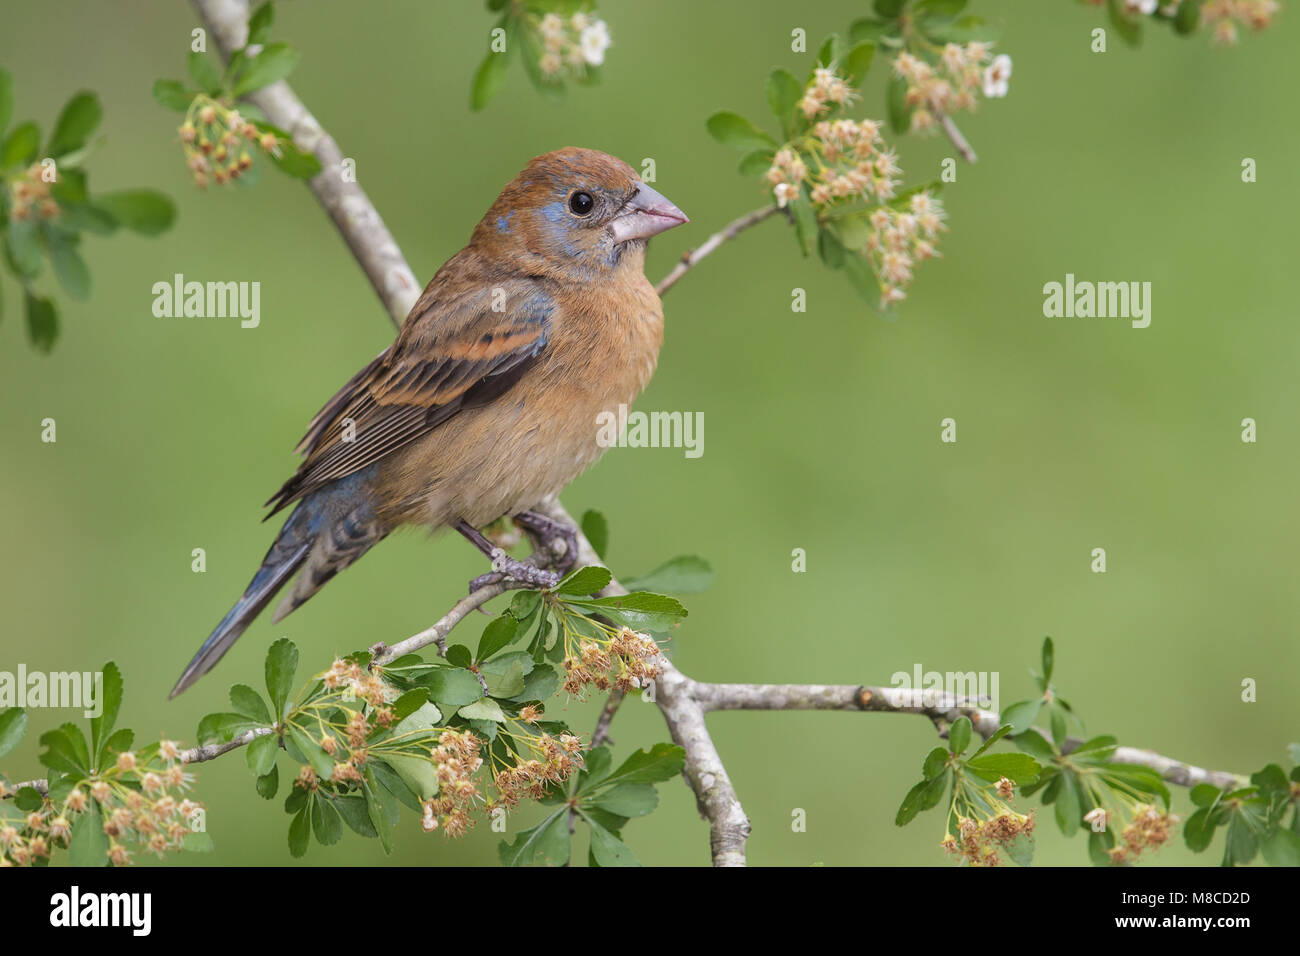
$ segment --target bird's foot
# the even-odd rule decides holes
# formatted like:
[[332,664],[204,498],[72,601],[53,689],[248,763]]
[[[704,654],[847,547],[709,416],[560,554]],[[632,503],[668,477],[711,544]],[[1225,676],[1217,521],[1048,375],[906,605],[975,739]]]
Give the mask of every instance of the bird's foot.
[[483,587],[501,583],[507,580],[518,582],[536,588],[544,589],[554,587],[562,576],[556,571],[540,568],[533,564],[512,558],[502,549],[494,548],[491,555],[493,570],[477,577],[469,582],[469,592],[473,593]]
[[535,538],[538,543],[548,551],[551,557],[550,566],[562,574],[567,573],[576,563],[578,556],[577,531],[571,526],[535,511],[525,511],[515,516],[514,520]]

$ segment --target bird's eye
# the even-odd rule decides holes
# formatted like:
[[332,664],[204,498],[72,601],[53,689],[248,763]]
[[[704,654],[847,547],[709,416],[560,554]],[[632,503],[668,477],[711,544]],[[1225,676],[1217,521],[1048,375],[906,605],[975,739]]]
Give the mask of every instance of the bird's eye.
[[569,200],[569,208],[576,216],[585,216],[590,214],[594,207],[594,199],[589,193],[580,191],[572,194]]

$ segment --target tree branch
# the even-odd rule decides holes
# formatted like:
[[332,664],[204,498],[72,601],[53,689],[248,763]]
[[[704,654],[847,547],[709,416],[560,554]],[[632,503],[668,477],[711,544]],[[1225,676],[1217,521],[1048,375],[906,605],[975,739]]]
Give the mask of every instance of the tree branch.
[[[920,714],[932,719],[942,732],[963,713],[985,738],[997,730],[999,715],[979,708],[977,701],[898,688],[857,685],[777,685],[711,684],[694,681],[661,657],[662,675],[655,686],[655,699],[674,741],[685,750],[685,777],[709,826],[713,862],[719,866],[743,865],[750,824],[705,724],[706,713],[718,710],[836,710]],[[289,131],[298,146],[316,155],[325,169],[308,184],[329,214],[396,324],[400,324],[421,291],[397,244],[359,185],[342,180],[342,152],[285,82],[278,82],[249,96],[272,123]],[[488,586],[460,600],[432,626],[394,645],[374,644],[374,662],[381,664],[434,643],[443,651],[447,634],[471,612],[516,584]],[[1231,773],[1204,770],[1146,750],[1120,746],[1112,760],[1153,768],[1172,783],[1188,786],[1203,782],[1234,788],[1243,779]],[[226,58],[247,39],[248,0],[191,0]],[[780,210],[772,204],[742,216],[686,254],[656,287],[660,296],[719,246]],[[274,728],[264,727],[247,731],[226,744],[196,747],[181,755],[185,763],[202,762],[243,746]],[[593,745],[605,739],[622,697],[610,695],[593,735]],[[948,116],[939,117],[944,130],[967,162],[976,162],[974,151]],[[580,527],[556,499],[539,504],[535,509],[574,528]],[[605,564],[581,531],[577,531],[579,565]],[[613,579],[601,595],[627,594],[623,586]],[[1081,742],[1073,739],[1066,744],[1067,752]]]
[[685,252],[677,264],[656,286],[656,291],[661,297],[685,274],[724,243],[734,238],[740,233],[763,221],[781,210],[777,205],[770,205],[753,211],[735,220],[710,237],[696,249]]
[[975,151],[951,117],[945,113],[940,113],[937,117],[942,128],[959,153],[966,162],[973,164],[979,160]]
[[[342,151],[285,81],[280,81],[251,93],[247,98],[262,110],[269,122],[288,132],[297,147],[316,156],[323,171],[307,183],[334,223],[373,286],[395,326],[400,327],[422,290],[398,245],[358,181],[344,180]],[[247,42],[249,9],[248,0],[191,0],[226,61]]]

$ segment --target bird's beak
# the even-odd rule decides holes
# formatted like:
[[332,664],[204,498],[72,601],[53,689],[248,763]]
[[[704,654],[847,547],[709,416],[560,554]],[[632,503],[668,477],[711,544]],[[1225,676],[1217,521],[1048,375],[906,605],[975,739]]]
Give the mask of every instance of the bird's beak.
[[622,243],[635,238],[647,239],[674,227],[689,222],[688,217],[668,199],[647,185],[641,183],[636,193],[619,214],[609,224],[615,243]]

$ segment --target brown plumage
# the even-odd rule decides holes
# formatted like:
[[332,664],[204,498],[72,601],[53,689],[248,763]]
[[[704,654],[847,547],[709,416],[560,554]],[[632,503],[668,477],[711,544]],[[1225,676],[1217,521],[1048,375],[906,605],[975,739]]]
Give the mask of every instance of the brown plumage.
[[412,310],[394,343],[354,376],[314,418],[298,448],[305,460],[272,499],[272,513],[299,501],[245,595],[210,636],[173,690],[173,696],[212,666],[297,568],[300,578],[277,612],[277,620],[314,594],[331,577],[400,525],[455,526],[467,534],[503,515],[517,515],[563,488],[599,457],[597,416],[634,401],[654,371],[663,332],[662,305],[643,271],[646,240],[687,220],[680,210],[640,181],[630,166],[598,151],[570,148],[537,157],[506,187],[473,232],[470,243],[439,269]]

